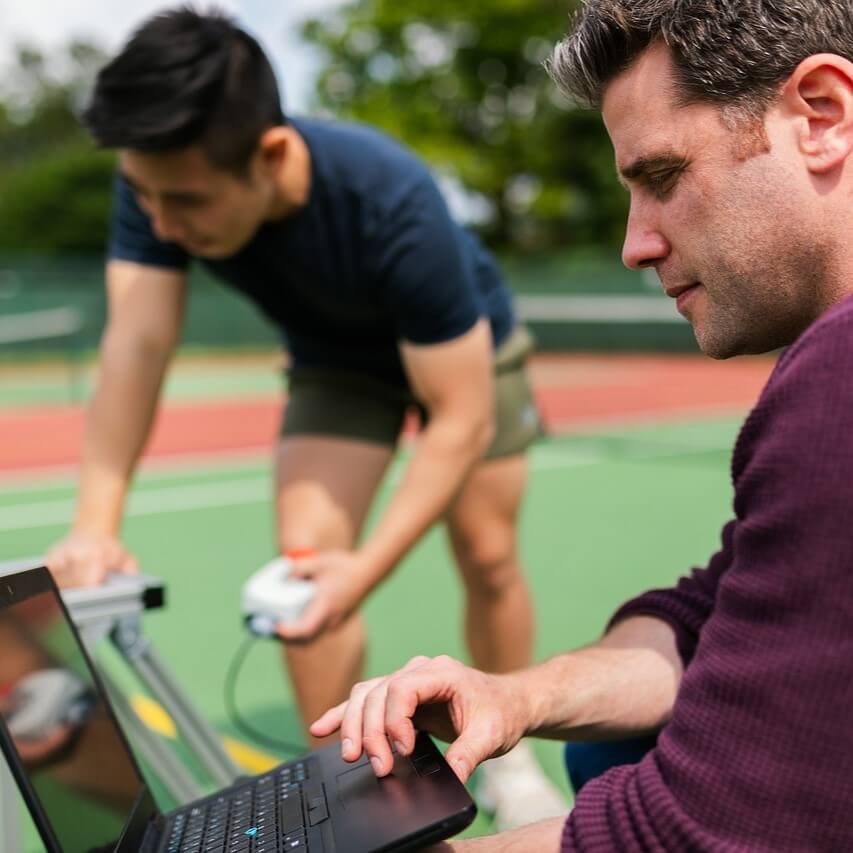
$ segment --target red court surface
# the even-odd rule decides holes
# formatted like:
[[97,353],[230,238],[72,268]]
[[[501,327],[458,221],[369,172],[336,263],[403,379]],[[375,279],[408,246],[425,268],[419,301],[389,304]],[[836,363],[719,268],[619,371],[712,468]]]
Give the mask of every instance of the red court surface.
[[[747,410],[755,401],[775,362],[770,358],[749,358],[717,363],[701,356],[545,355],[535,357],[530,371],[548,431],[558,434],[616,424],[625,425],[652,421],[720,416]],[[252,399],[175,402],[163,405],[145,457],[165,460],[193,454],[213,454],[268,449],[277,431],[282,401],[269,397]],[[85,413],[82,407],[49,405],[0,411],[0,473],[24,472],[35,469],[75,465],[80,460]]]

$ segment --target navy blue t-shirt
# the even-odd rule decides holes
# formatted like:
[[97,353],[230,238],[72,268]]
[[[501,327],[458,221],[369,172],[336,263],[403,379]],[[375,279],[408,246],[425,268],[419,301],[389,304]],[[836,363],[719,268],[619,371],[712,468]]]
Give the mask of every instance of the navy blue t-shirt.
[[[215,260],[199,259],[209,271],[249,297],[281,329],[296,367],[330,367],[360,372],[401,385],[406,382],[398,350],[399,341],[426,345],[450,340],[468,332],[481,316],[490,319],[495,346],[504,340],[514,323],[510,294],[494,261],[475,236],[452,221],[445,203],[427,167],[409,151],[376,130],[363,126],[312,119],[293,119],[292,124],[306,142],[311,156],[311,190],[307,205],[283,220],[264,223],[248,244],[231,257]],[[184,269],[192,258],[180,247],[157,239],[130,186],[118,175],[115,186],[109,257],[160,267]]]

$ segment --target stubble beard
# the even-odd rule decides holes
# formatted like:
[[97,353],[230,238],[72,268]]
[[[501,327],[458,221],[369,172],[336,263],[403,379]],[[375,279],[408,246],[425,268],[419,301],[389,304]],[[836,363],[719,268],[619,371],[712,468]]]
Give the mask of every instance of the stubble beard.
[[787,245],[775,260],[749,258],[737,269],[730,265],[720,264],[709,281],[704,281],[704,314],[694,325],[694,333],[702,352],[714,359],[726,359],[740,355],[768,353],[793,343],[823,311],[825,307],[822,295],[827,287],[827,255],[814,243]]

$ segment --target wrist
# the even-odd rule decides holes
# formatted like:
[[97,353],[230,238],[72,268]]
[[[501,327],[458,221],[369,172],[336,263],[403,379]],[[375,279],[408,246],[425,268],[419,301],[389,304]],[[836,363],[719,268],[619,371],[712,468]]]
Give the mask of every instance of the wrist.
[[502,683],[505,703],[510,710],[510,717],[514,721],[515,733],[519,739],[537,730],[540,711],[538,691],[535,685],[531,683],[530,670],[522,670],[514,672],[502,674],[495,676]]
[[386,574],[378,571],[369,556],[360,551],[353,552],[354,561],[350,573],[351,583],[353,588],[360,600],[366,597],[378,584]]
[[71,534],[75,536],[84,537],[95,539],[118,538],[118,532],[112,525],[103,523],[103,521],[95,520],[91,520],[78,516],[73,523],[71,530]]
[[525,735],[541,735],[576,724],[579,711],[584,701],[583,680],[571,665],[570,655],[562,655],[532,667],[509,674],[505,677],[511,680],[511,688],[524,704]]
[[382,549],[377,547],[371,542],[367,542],[354,553],[356,564],[354,573],[357,577],[359,586],[365,594],[369,592],[390,574],[394,566],[395,561],[382,553]]

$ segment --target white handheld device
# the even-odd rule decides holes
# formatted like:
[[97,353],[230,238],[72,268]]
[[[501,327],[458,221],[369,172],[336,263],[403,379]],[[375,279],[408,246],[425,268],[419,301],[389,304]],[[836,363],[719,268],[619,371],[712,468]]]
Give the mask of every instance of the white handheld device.
[[9,730],[11,735],[22,740],[44,740],[64,725],[79,726],[86,721],[95,703],[94,696],[82,680],[73,673],[64,669],[55,668],[37,671],[29,674],[20,680],[11,695],[12,710],[9,720]]
[[289,552],[282,557],[274,559],[253,574],[244,585],[242,592],[242,609],[248,629],[259,636],[273,636],[278,623],[296,622],[314,595],[315,587],[313,582],[289,577],[295,558],[314,555],[310,551]]

